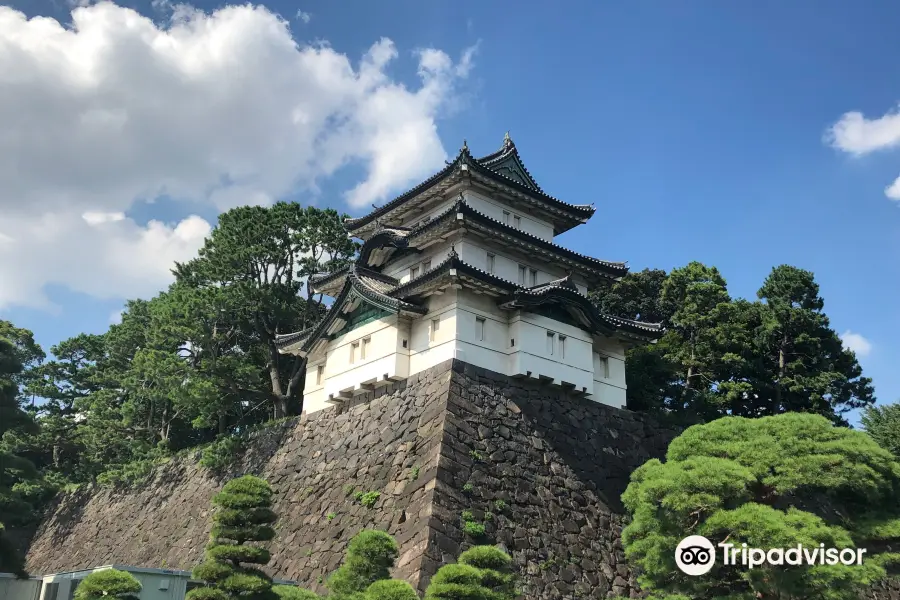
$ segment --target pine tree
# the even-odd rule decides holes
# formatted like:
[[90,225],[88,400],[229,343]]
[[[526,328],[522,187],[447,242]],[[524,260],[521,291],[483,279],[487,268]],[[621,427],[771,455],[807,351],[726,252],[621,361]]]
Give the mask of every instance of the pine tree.
[[254,476],[247,475],[228,482],[212,501],[216,509],[209,543],[206,548],[206,561],[193,570],[193,576],[206,582],[210,586],[192,590],[185,600],[277,600],[278,596],[273,590],[271,578],[256,566],[244,565],[266,565],[271,558],[267,548],[247,542],[265,542],[274,538],[275,532],[271,525],[278,519],[272,509],[272,489],[266,481]]
[[[0,518],[4,519],[0,523],[0,572],[14,573],[21,576],[25,574],[23,558],[15,549],[6,532],[6,526],[19,523],[26,520],[31,516],[32,508],[15,489],[14,485],[34,478],[36,474],[33,464],[29,461],[6,450],[0,444]],[[33,424],[30,418],[20,409],[18,401],[19,388],[18,377],[22,369],[22,365],[17,355],[16,349],[11,342],[4,337],[0,337],[0,441],[6,433],[18,428],[32,428]]]
[[[635,471],[622,500],[633,519],[622,533],[627,559],[641,570],[640,585],[653,599],[681,594],[690,598],[723,598],[856,600],[861,589],[884,577],[900,557],[889,549],[900,540],[900,463],[864,433],[832,425],[824,416],[791,413],[760,418],[724,417],[707,424],[690,427],[670,444],[665,462],[653,459]],[[764,550],[794,548],[800,543],[806,548],[867,548],[862,565],[764,565],[751,569],[716,561],[711,571],[701,577],[684,576],[674,563],[677,543],[690,535],[704,536],[716,547],[722,542]]]
[[105,570],[93,572],[82,580],[75,591],[74,600],[138,600],[142,587],[139,581],[130,573],[114,569],[105,569]]

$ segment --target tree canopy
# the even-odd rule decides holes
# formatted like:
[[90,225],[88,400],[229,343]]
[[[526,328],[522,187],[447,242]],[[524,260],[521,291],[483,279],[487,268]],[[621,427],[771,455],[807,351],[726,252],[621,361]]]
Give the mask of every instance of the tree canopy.
[[756,301],[731,298],[723,275],[715,268],[694,262],[669,272],[646,270],[626,275],[619,283],[593,291],[593,299],[601,310],[620,317],[660,322],[668,329],[658,344],[631,349],[627,357],[628,405],[631,409],[656,411],[705,421],[726,415],[757,417],[793,411],[819,414],[841,424],[847,411],[871,405],[875,400],[871,379],[865,377],[853,352],[844,347],[824,311],[824,304],[812,272],[786,265],[775,267],[759,288]]
[[[724,417],[707,424],[691,426],[670,444],[665,461],[650,460],[632,474],[631,482],[622,499],[633,520],[622,533],[628,559],[641,568],[641,589],[660,596],[680,594],[689,598],[770,599],[822,598],[832,600],[856,599],[861,587],[882,578],[900,556],[888,549],[900,539],[900,463],[864,433],[836,426],[820,415],[789,413],[762,418]],[[716,548],[720,542],[764,550],[793,548],[800,544],[807,548],[865,548],[867,553],[862,565],[760,566],[752,570],[717,560],[711,571],[701,577],[684,576],[675,563],[675,550],[681,540],[690,535],[705,536]]]

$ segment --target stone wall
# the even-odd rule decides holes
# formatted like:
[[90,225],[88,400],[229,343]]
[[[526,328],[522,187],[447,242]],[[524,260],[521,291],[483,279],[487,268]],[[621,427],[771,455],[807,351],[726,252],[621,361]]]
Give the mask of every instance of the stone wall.
[[[402,551],[394,577],[407,579],[422,592],[439,565],[454,561],[460,552],[477,543],[500,543],[513,557],[527,599],[639,597],[634,576],[625,561],[620,539],[625,517],[619,500],[633,470],[651,457],[661,457],[676,431],[641,415],[605,406],[529,380],[515,379],[456,361],[449,361],[394,385],[378,398],[361,397],[351,405],[276,424],[257,433],[230,472],[216,477],[197,463],[198,456],[177,459],[160,468],[149,483],[127,490],[94,489],[61,496],[31,542],[27,567],[34,574],[50,574],[114,563],[141,567],[191,570],[201,560],[208,534],[211,496],[231,477],[248,472],[266,477],[276,490],[275,508],[280,517],[269,570],[275,577],[295,580],[306,587],[323,592],[322,581],[339,565],[349,539],[363,528],[381,528],[396,536]],[[876,585],[865,597],[869,600],[900,600],[900,586],[893,582]],[[353,491],[378,491],[382,495],[371,509],[354,502]],[[464,530],[463,515],[485,527],[486,536],[479,540]]]
[[[276,492],[275,509],[280,516],[269,569],[275,577],[295,580],[312,589],[321,589],[321,580],[339,565],[347,542],[359,530],[372,527],[386,530],[396,537],[402,548],[396,575],[417,584],[426,541],[450,376],[449,361],[392,386],[385,395],[340,411],[331,409],[275,425],[255,435],[248,451],[229,473],[215,477],[197,463],[197,456],[174,460],[159,469],[148,483],[126,491],[88,490],[63,496],[39,528],[27,556],[27,569],[36,575],[63,572],[114,563],[140,567],[190,570],[201,561],[209,530],[210,500],[228,478],[249,472],[267,478]],[[381,496],[373,508],[366,508],[353,500],[352,491],[379,491]]]
[[[532,380],[514,379],[453,360],[398,383],[380,398],[362,397],[351,408],[330,409],[275,425],[257,434],[248,451],[228,474],[215,478],[192,457],[176,460],[161,468],[149,483],[127,491],[89,490],[63,497],[45,521],[30,547],[28,569],[43,574],[114,563],[145,567],[189,570],[201,560],[209,528],[210,498],[229,477],[248,472],[266,477],[275,488],[280,519],[269,570],[275,575],[321,591],[322,580],[338,566],[349,538],[364,527],[380,527],[396,537],[402,549],[396,575],[423,589],[440,564],[453,561],[462,550],[478,542],[502,543],[514,558],[528,598],[556,598],[629,596],[635,589],[634,578],[625,563],[619,538],[624,516],[619,500],[632,470],[650,458],[661,456],[675,432],[639,415],[586,400]],[[353,501],[352,491],[380,491],[380,499],[371,510]],[[486,526],[486,538],[476,539],[464,532],[462,515]]]
[[463,532],[461,515],[468,510],[475,522],[485,524],[488,539],[506,546],[519,569],[527,598],[628,597],[636,588],[632,573],[626,564],[620,538],[624,518],[620,498],[634,469],[652,457],[661,457],[677,432],[634,413],[606,406],[529,380],[516,380],[463,363],[455,363],[449,391],[447,415],[430,522],[430,542],[422,565],[426,576],[478,540]]

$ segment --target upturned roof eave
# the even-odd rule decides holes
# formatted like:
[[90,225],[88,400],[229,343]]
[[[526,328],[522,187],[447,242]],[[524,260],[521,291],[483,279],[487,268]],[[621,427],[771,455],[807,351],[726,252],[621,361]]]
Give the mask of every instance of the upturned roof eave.
[[[450,162],[442,169],[418,185],[362,217],[345,219],[344,224],[346,230],[351,234],[361,231],[375,220],[389,214],[432,188],[443,180],[460,171],[460,166],[464,164],[486,177],[510,188],[540,204],[545,203],[549,211],[568,223],[556,232],[561,233],[587,221],[597,210],[591,205],[577,205],[565,202],[547,194],[535,183],[538,189],[533,189],[499,173],[482,164],[473,157],[465,145],[454,160]],[[523,170],[527,171],[522,163]]]

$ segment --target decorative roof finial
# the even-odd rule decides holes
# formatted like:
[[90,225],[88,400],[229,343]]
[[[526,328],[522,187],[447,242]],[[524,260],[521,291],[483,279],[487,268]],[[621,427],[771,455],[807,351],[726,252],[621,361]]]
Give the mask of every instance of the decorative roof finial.
[[464,138],[462,149],[461,147],[461,152],[468,152],[468,149],[467,142]]
[[448,255],[448,258],[453,259],[457,258],[458,256],[457,252],[455,251],[455,247],[453,244]]
[[508,148],[514,145],[509,133],[509,131],[508,130],[505,134],[504,139],[504,148]]

